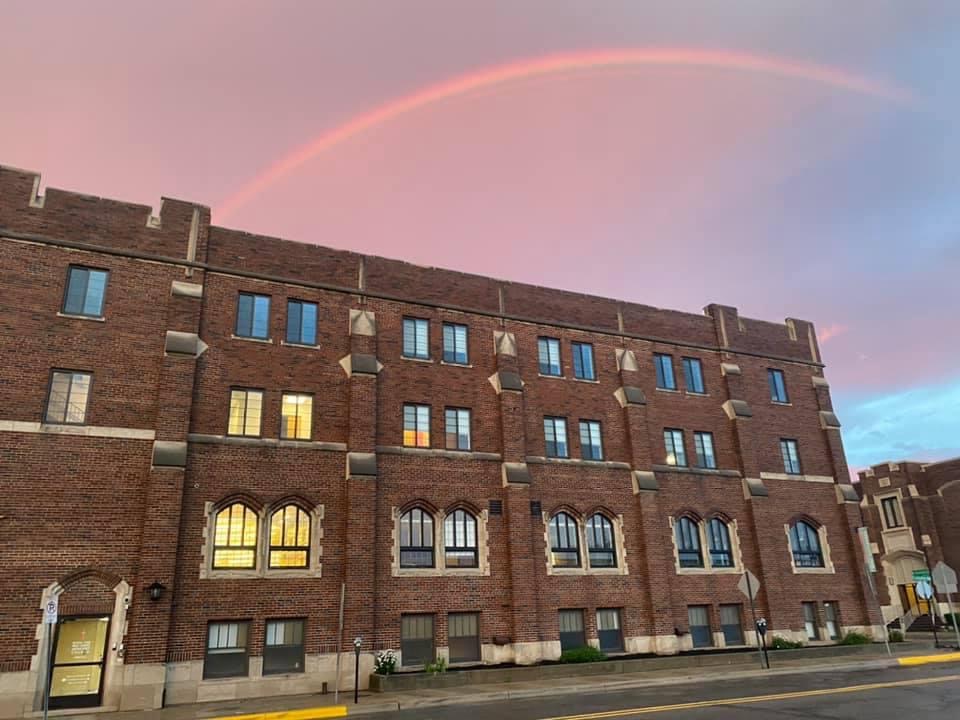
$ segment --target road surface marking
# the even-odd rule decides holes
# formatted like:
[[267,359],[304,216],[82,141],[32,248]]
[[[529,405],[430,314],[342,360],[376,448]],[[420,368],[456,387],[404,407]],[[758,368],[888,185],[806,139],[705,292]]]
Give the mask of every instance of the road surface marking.
[[943,676],[858,685],[837,688],[802,691],[724,699],[717,699],[669,705],[653,706],[546,718],[543,720],[596,720],[646,714],[717,706],[734,705],[847,693],[861,692],[878,689],[922,685],[960,680],[960,675]]
[[899,664],[903,666],[910,666],[921,665],[931,663],[936,663],[960,661],[960,652],[954,652],[952,653],[944,653],[933,655],[907,657],[899,658]]

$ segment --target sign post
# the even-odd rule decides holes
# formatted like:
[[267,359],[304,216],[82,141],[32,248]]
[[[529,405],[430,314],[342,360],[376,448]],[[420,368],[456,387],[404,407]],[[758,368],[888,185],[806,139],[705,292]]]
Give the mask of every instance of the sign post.
[[860,526],[858,530],[864,556],[864,568],[869,588],[878,612],[881,614],[881,619],[884,643],[888,656],[892,656],[892,652],[889,640],[889,633],[880,608],[880,603],[873,575],[877,570],[870,543],[868,531],[866,527]]
[[915,584],[915,592],[917,597],[928,602],[928,606],[932,620],[932,624],[935,644],[935,647],[940,647],[936,626],[937,624],[937,618],[931,603],[934,593],[933,587],[928,580],[924,579],[919,581]]
[[957,642],[957,647],[960,651],[960,629],[958,629],[958,614],[953,606],[952,594],[957,592],[958,586],[958,579],[957,574],[952,568],[942,561],[939,561],[935,567],[932,574],[933,581],[937,590],[947,595],[948,606],[955,635]]
[[341,582],[341,587],[339,617],[337,640],[336,673],[335,688],[335,693],[334,704],[338,704],[339,698],[339,692],[341,661],[341,647],[343,636],[344,616],[345,582]]
[[750,601],[751,614],[757,640],[757,647],[760,660],[761,668],[769,669],[769,660],[765,661],[764,649],[761,644],[765,645],[764,638],[766,627],[765,621],[762,633],[756,616],[754,600],[760,589],[759,580],[747,569],[738,584],[738,588],[742,594],[746,596]]
[[43,623],[46,629],[47,641],[47,646],[44,691],[43,704],[43,720],[47,720],[48,716],[50,690],[50,686],[52,675],[52,662],[54,635],[54,630],[58,621],[59,605],[59,596],[53,596],[48,600],[44,606],[44,614]]

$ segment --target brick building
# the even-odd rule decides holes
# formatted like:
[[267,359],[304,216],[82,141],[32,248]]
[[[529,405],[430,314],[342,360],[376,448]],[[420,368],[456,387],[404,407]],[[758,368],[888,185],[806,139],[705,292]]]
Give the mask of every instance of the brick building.
[[[829,643],[846,631],[881,632],[881,617],[863,581],[859,504],[848,471],[813,328],[807,321],[767,322],[741,317],[733,306],[711,305],[697,315],[509,282],[212,227],[207,207],[166,199],[155,217],[149,208],[52,189],[39,196],[37,175],[3,167],[0,171],[0,266],[3,276],[0,357],[0,528],[5,568],[0,583],[0,716],[20,716],[39,708],[43,674],[52,670],[55,707],[147,708],[202,700],[315,691],[334,685],[341,587],[345,591],[344,649],[362,635],[364,672],[371,670],[374,648],[399,648],[404,668],[444,656],[457,663],[534,662],[586,642],[612,652],[664,654],[754,644],[748,605],[736,587],[747,568],[761,580],[758,609],[775,635]],[[60,602],[52,669],[45,658],[42,607],[53,597]],[[348,661],[339,686],[352,686]]]
[[928,628],[931,617],[949,612],[946,595],[938,594],[936,607],[916,596],[914,571],[930,570],[942,561],[955,570],[960,570],[960,457],[936,463],[905,461],[880,463],[860,472],[856,488],[861,496],[861,512],[869,532],[878,573],[878,594],[885,623],[899,621],[902,627]]

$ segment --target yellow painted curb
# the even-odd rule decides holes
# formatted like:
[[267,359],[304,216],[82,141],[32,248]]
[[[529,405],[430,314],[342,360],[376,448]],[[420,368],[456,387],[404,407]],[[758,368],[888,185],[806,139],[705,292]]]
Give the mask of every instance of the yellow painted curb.
[[328,718],[334,718],[347,717],[347,708],[343,705],[330,706],[284,711],[257,713],[241,715],[223,716],[212,720],[320,720]]
[[952,652],[933,655],[916,656],[899,658],[898,661],[901,666],[908,666],[921,665],[931,663],[953,662],[960,661],[960,652]]

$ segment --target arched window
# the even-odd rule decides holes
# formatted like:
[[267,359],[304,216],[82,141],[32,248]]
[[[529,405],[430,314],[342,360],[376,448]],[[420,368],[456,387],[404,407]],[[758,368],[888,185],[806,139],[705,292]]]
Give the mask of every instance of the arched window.
[[586,531],[590,566],[594,568],[611,567],[617,566],[612,522],[605,516],[599,513],[595,513],[587,520]]
[[213,562],[213,569],[252,569],[256,567],[258,517],[255,512],[242,503],[236,502],[217,512],[215,519]]
[[790,539],[795,567],[825,567],[818,533],[816,529],[805,521],[798,521],[790,527]]
[[434,567],[434,539],[433,518],[429,513],[420,508],[411,508],[400,517],[400,566],[407,568],[429,568]]
[[733,557],[731,547],[728,524],[719,518],[712,518],[708,524],[708,540],[711,566],[723,568],[728,567],[733,567]]
[[573,517],[563,511],[553,516],[549,525],[549,531],[551,547],[551,562],[554,567],[580,567],[580,558],[577,522]]
[[678,550],[680,567],[685,568],[703,567],[703,560],[700,543],[698,523],[688,517],[684,516],[678,519],[675,526],[676,541]]
[[477,525],[476,518],[470,513],[459,508],[444,518],[445,566],[449,568],[462,567],[478,567],[477,539]]
[[279,509],[272,514],[270,524],[270,542],[268,564],[268,568],[305,568],[309,566],[310,530],[310,517],[305,511],[292,503]]

